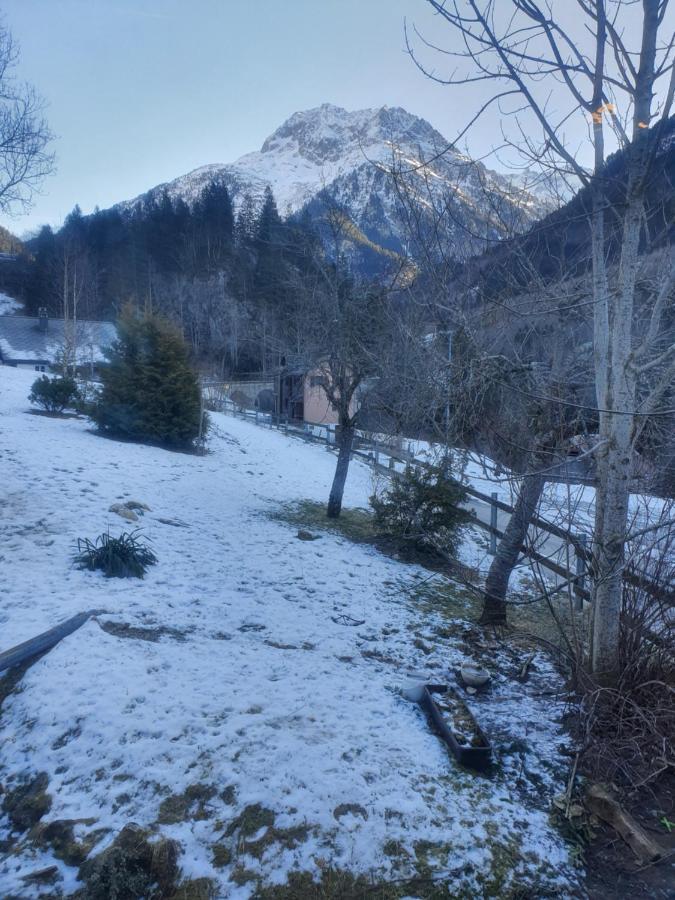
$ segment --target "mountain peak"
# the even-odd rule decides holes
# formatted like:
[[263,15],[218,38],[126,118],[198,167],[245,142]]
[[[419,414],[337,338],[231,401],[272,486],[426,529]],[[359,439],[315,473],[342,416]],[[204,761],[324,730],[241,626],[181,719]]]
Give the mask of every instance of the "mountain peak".
[[[350,111],[331,103],[325,103],[318,107],[294,113],[264,141],[260,153],[294,152],[311,162],[323,164],[333,162],[356,148],[362,150],[380,142],[408,143],[415,140],[427,143],[442,139],[430,124],[399,107],[386,106]],[[250,154],[242,159],[250,159]]]
[[[273,190],[280,213],[285,216],[311,205],[320,216],[318,199],[326,190],[347,212],[355,228],[386,252],[401,252],[405,242],[400,211],[400,200],[389,173],[395,162],[410,173],[410,189],[424,204],[452,202],[457,208],[457,218],[468,222],[468,233],[486,231],[496,238],[500,233],[500,217],[512,215],[522,228],[542,210],[536,199],[500,175],[458,153],[430,123],[398,106],[348,110],[328,102],[317,107],[292,113],[265,141],[259,151],[248,153],[229,165],[207,165],[150,192],[158,196],[163,191],[192,203],[215,178],[225,181],[237,206],[246,194],[261,199],[267,186]],[[495,203],[501,212],[495,217]]]

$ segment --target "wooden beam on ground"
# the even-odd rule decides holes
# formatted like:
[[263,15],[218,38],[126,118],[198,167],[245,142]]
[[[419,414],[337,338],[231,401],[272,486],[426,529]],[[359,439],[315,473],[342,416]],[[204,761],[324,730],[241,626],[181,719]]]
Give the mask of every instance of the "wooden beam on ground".
[[589,810],[612,827],[630,847],[640,863],[645,864],[659,859],[665,855],[664,848],[652,838],[638,822],[624,810],[606,788],[598,784],[591,784],[588,789],[586,795],[586,805]]
[[46,631],[10,649],[0,653],[0,672],[13,668],[42,653],[52,648],[64,638],[80,628],[97,611],[91,610],[76,615]]

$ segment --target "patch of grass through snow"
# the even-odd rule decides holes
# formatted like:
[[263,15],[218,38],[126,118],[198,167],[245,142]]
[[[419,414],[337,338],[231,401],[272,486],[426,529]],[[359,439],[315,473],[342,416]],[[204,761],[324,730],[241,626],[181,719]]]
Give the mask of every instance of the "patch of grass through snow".
[[[329,519],[326,514],[326,505],[315,501],[305,500],[279,506],[271,515],[272,519],[303,529],[322,531],[338,535],[356,543],[369,544],[387,555],[425,567],[432,573],[427,580],[420,579],[417,584],[400,585],[414,605],[424,612],[441,614],[449,619],[461,618],[473,623],[478,622],[482,609],[482,598],[479,591],[474,591],[453,580],[451,574],[445,572],[443,564],[428,554],[411,554],[409,547],[395,547],[390,540],[377,532],[372,512],[364,508],[343,508],[339,519]],[[508,607],[509,623],[515,633],[533,634],[559,646],[565,646],[558,627],[545,600],[531,603],[541,593],[537,585],[514,577],[511,598],[515,601]],[[567,599],[562,594],[555,601],[555,610],[568,638],[573,642],[575,634],[587,633],[587,612],[581,613],[571,610]]]
[[364,508],[343,508],[340,516],[336,519],[329,519],[326,514],[326,504],[308,500],[304,500],[293,503],[282,505],[270,514],[270,518],[304,529],[316,529],[340,535],[356,543],[375,543],[377,535],[374,526],[372,513]]
[[[408,588],[408,595],[415,605],[424,613],[439,613],[443,616],[452,619],[463,618],[476,623],[480,615],[480,601],[475,593],[443,576],[435,574],[426,579],[420,579],[415,583],[410,584]],[[452,637],[450,633],[439,637]]]
[[[429,554],[414,554],[409,558],[410,546],[400,547],[377,531],[372,512],[364,508],[343,508],[339,519],[328,519],[325,504],[314,501],[305,500],[289,504],[281,505],[269,515],[272,519],[303,529],[328,532],[345,538],[355,543],[371,545],[385,554],[399,559],[398,549],[405,552],[404,562],[415,562],[422,566],[432,561]],[[398,589],[423,612],[443,612],[452,618],[462,617],[476,622],[480,614],[480,607],[473,593],[447,577],[435,568],[429,567],[432,573],[428,579],[421,579],[411,585],[408,581],[384,582],[385,587]]]

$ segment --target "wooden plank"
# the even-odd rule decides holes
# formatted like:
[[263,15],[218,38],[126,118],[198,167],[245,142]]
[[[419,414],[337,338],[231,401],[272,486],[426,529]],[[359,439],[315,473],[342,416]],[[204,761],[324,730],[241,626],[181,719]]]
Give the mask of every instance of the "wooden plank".
[[0,672],[14,667],[52,648],[64,638],[81,627],[96,611],[92,610],[76,615],[54,627],[0,654]]
[[[590,553],[583,548],[576,539],[575,535],[568,530],[562,528],[542,519],[535,515],[531,520],[531,525],[538,528],[571,544],[577,549],[577,547],[582,551],[580,555],[590,558]],[[500,500],[494,500],[490,496],[469,485],[462,485],[463,488],[472,496],[498,508],[505,512],[513,514],[513,507],[506,503]]]

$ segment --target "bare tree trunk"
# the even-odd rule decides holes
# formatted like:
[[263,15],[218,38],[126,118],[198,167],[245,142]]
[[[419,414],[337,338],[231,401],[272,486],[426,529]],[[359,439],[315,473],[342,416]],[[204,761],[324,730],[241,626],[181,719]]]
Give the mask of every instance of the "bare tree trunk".
[[[608,321],[599,322],[596,315],[594,337],[596,348],[601,345],[604,358],[600,367],[596,359],[596,386],[601,437],[605,442],[598,461],[594,540],[594,576],[591,669],[603,682],[612,683],[618,671],[620,625],[623,585],[624,551],[628,528],[628,512],[632,456],[632,443],[637,409],[636,378],[632,364],[635,297],[641,233],[644,219],[645,180],[650,160],[649,144],[639,125],[649,122],[652,91],[658,4],[651,0],[645,0],[645,21],[639,71],[636,82],[635,121],[632,146],[628,151],[627,203],[624,212],[618,285],[609,298]],[[594,260],[601,248],[594,248]]]
[[340,425],[338,433],[338,442],[339,450],[337,464],[328,502],[327,513],[328,518],[338,518],[341,512],[344,489],[348,471],[355,430],[353,425]]
[[624,549],[628,528],[628,513],[632,455],[632,442],[636,401],[635,378],[630,365],[632,344],[631,340],[636,276],[642,212],[642,204],[636,200],[626,212],[620,270],[620,288],[614,298],[613,321],[608,344],[611,363],[606,376],[606,390],[597,397],[600,410],[600,434],[605,443],[599,455],[594,537],[594,582],[591,667],[594,674],[607,682],[611,682],[619,666],[618,653],[623,584]]
[[483,609],[479,623],[483,625],[505,625],[507,621],[507,612],[506,595],[511,574],[517,562],[521,547],[525,541],[530,523],[535,512],[545,483],[545,479],[540,470],[542,461],[538,460],[533,470],[524,475],[516,503],[503,537],[500,542],[486,578]]

